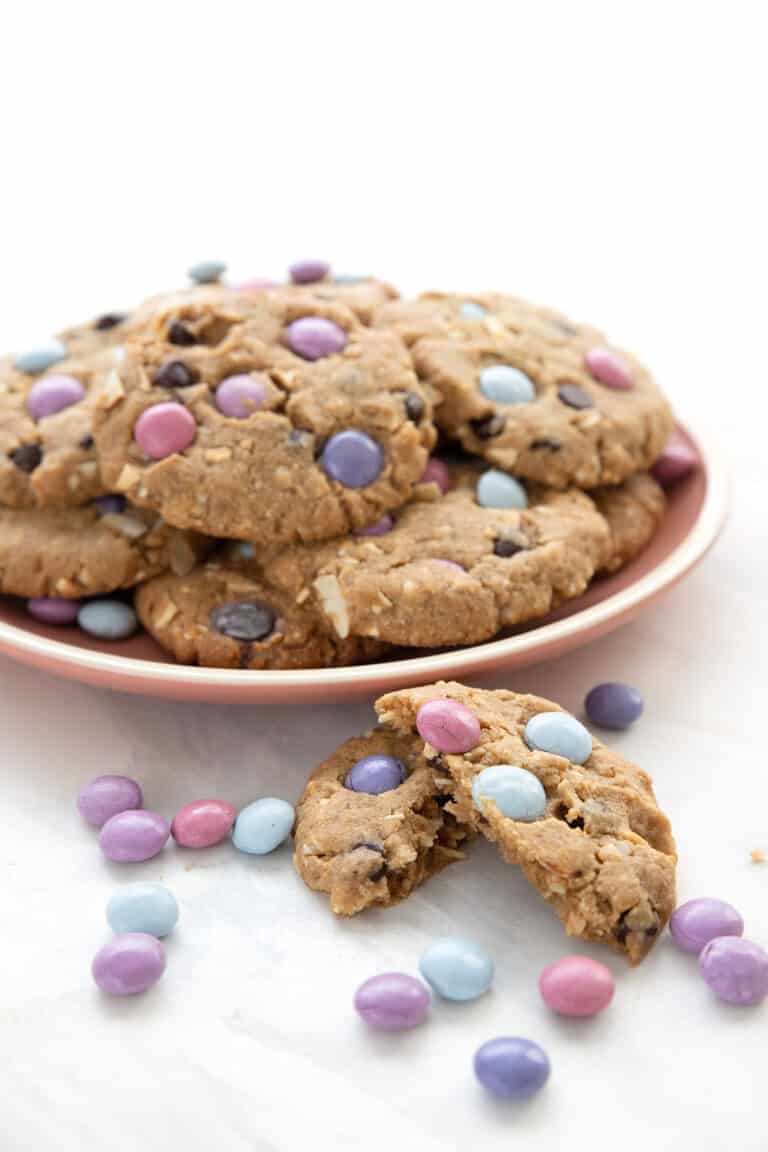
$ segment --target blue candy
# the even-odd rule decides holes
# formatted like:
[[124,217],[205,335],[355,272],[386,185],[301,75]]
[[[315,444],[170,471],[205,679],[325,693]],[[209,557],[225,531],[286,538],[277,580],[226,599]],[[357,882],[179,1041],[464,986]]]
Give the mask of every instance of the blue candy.
[[104,599],[92,601],[83,605],[78,612],[77,621],[81,629],[90,635],[100,639],[115,640],[128,638],[137,630],[138,622],[134,609],[129,605],[117,600]]
[[179,914],[178,904],[173,894],[167,887],[159,883],[137,882],[122,886],[110,898],[106,911],[107,920],[114,933],[145,933],[159,938],[167,936],[176,925]]
[[293,806],[281,799],[265,798],[249,804],[238,815],[233,829],[232,838],[234,846],[242,852],[259,855],[270,853],[282,844],[288,836],[293,825],[295,815]]
[[494,965],[491,956],[483,946],[469,938],[458,936],[447,936],[436,939],[422,954],[419,964],[421,974],[434,991],[447,1000],[466,1001],[475,999],[487,991],[493,979]]
[[466,301],[461,305],[460,310],[461,314],[467,317],[474,318],[484,318],[487,314],[487,309],[484,307],[472,301]]
[[527,494],[524,488],[517,479],[497,469],[490,469],[481,475],[478,481],[476,491],[476,497],[479,504],[485,507],[498,508],[526,508],[528,504]]
[[220,280],[226,270],[226,264],[220,261],[211,260],[198,262],[189,269],[188,273],[190,277],[195,283],[202,284],[207,284],[214,283]]
[[525,731],[525,739],[529,747],[563,757],[576,764],[583,764],[592,753],[592,737],[588,730],[572,716],[565,712],[540,712],[528,721]]
[[366,281],[369,277],[357,274],[337,274],[333,276],[333,282],[338,284],[347,285],[353,285]]
[[17,355],[14,362],[14,366],[18,371],[30,374],[38,374],[43,372],[53,365],[66,358],[67,351],[64,345],[58,340],[54,339],[45,344]]
[[479,385],[481,393],[495,403],[510,405],[529,402],[535,399],[536,393],[535,386],[527,375],[519,369],[509,365],[495,364],[487,367],[481,372]]
[[473,778],[472,793],[475,806],[482,812],[482,800],[493,801],[504,816],[517,821],[530,822],[538,820],[544,815],[546,807],[546,795],[540,780],[532,772],[506,763],[485,768]]

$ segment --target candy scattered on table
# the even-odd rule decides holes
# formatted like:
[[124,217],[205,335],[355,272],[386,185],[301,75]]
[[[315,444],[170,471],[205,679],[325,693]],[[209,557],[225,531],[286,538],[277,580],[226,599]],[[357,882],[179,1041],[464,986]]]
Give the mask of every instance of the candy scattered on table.
[[584,956],[574,956],[565,957],[544,969],[539,978],[540,993],[545,1004],[558,1014],[575,1017],[591,1017],[604,1010],[612,1001],[615,990],[615,981],[610,969],[603,964]]
[[456,1001],[471,1001],[483,995],[491,985],[494,973],[494,964],[490,953],[478,942],[463,936],[444,936],[433,941],[422,953],[419,963],[419,968],[422,976],[436,993],[445,999]]
[[477,1050],[474,1060],[474,1070],[479,1081],[494,1096],[511,1099],[523,1099],[532,1096],[543,1087],[550,1075],[550,1064],[547,1054],[539,1045],[525,1038],[504,1036],[489,1040]]
[[484,801],[490,801],[496,804],[503,815],[513,820],[531,822],[539,819],[544,815],[546,808],[546,794],[540,780],[530,771],[513,765],[499,764],[485,768],[475,775],[472,782],[472,793],[475,806],[482,812]]
[[768,994],[768,953],[758,944],[738,936],[723,936],[710,940],[699,956],[699,970],[705,981],[719,999],[735,1005],[750,1006],[760,1004]]
[[424,1021],[429,1011],[431,999],[427,987],[415,977],[399,972],[386,972],[370,978],[359,987],[354,998],[354,1008],[370,1027],[383,1031],[402,1031],[416,1027]]
[[81,600],[70,600],[66,599],[41,597],[29,599],[26,604],[27,612],[34,618],[45,623],[57,625],[64,625],[76,622],[81,604]]
[[178,902],[172,892],[162,883],[137,882],[123,885],[115,891],[107,904],[106,918],[114,933],[142,933],[161,938],[172,932],[178,920],[179,910]]
[[138,620],[135,611],[130,605],[118,600],[102,599],[88,602],[80,607],[77,616],[77,623],[83,631],[97,639],[114,640],[126,639],[133,635],[138,627]]
[[203,799],[188,803],[178,811],[171,824],[171,834],[176,842],[183,847],[198,849],[214,846],[228,837],[235,821],[237,813],[233,805],[217,799]]
[[709,942],[718,937],[735,936],[740,938],[744,929],[743,919],[737,910],[730,904],[720,899],[704,897],[690,900],[678,907],[670,917],[670,933],[677,946],[683,951],[698,954]]
[[93,979],[102,991],[113,996],[130,996],[144,992],[159,980],[166,968],[166,956],[164,946],[156,937],[145,933],[127,933],[114,936],[95,956],[92,966]]
[[263,798],[248,805],[238,813],[232,833],[232,842],[237,849],[247,854],[262,855],[272,852],[284,842],[290,833],[295,817],[294,807],[282,799],[270,798]]
[[105,856],[114,862],[123,863],[133,863],[147,860],[159,854],[165,846],[170,836],[170,827],[167,821],[157,813],[144,810],[125,810],[113,816],[103,825],[99,839],[101,848]]
[[141,788],[135,780],[123,775],[101,775],[93,779],[80,790],[77,797],[77,808],[83,818],[92,826],[100,828],[111,818],[124,811],[142,809],[143,799]]
[[480,725],[478,719],[466,706],[451,700],[436,699],[427,702],[419,708],[416,719],[416,727],[422,738],[440,752],[459,754],[467,752],[476,746],[480,739]]
[[530,748],[563,757],[576,764],[583,764],[592,753],[592,737],[586,728],[570,714],[562,712],[552,711],[539,713],[529,720],[525,729],[525,739]]
[[344,781],[344,787],[357,792],[378,795],[396,788],[402,783],[406,775],[403,763],[394,757],[383,754],[376,754],[364,758],[352,766]]
[[600,727],[612,730],[622,730],[627,728],[639,718],[644,708],[643,698],[637,690],[630,685],[619,682],[606,682],[593,687],[586,696],[584,705],[587,716],[591,722]]

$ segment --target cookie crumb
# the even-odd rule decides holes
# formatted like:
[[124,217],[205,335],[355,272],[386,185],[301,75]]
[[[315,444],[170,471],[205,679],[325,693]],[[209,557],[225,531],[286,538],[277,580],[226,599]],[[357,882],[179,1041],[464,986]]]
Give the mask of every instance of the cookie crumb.
[[768,857],[764,851],[756,849],[751,852],[750,856],[752,864],[762,864],[767,862]]

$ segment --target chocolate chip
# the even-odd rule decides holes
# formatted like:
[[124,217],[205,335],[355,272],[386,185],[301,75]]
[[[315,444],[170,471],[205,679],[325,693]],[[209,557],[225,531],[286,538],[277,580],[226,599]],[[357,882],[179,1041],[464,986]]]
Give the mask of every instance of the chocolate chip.
[[352,846],[351,852],[363,848],[375,852],[381,855],[384,854],[383,848],[379,845],[369,842],[359,842]]
[[95,330],[101,331],[105,331],[113,328],[124,322],[127,317],[126,313],[110,312],[98,317],[94,322],[93,326]]
[[619,943],[624,944],[630,931],[629,927],[626,923],[625,917],[626,913],[622,913],[616,928],[614,934]]
[[94,447],[94,439],[92,435],[88,434],[80,440],[78,445],[82,450],[87,451]]
[[41,448],[36,444],[24,444],[10,454],[10,458],[15,466],[21,471],[30,474],[40,465],[43,455]]
[[169,388],[183,388],[191,386],[199,380],[199,375],[196,370],[188,368],[181,360],[169,360],[156,372],[152,381],[153,385]]
[[653,925],[645,929],[645,935],[650,938],[655,937],[658,933],[658,925]]
[[415,423],[419,423],[424,413],[425,407],[423,399],[416,393],[411,392],[406,395],[405,402],[405,409],[408,419]]
[[531,442],[529,446],[530,450],[539,451],[557,452],[561,450],[562,444],[557,440],[545,438],[540,438]]
[[386,864],[382,864],[379,868],[369,875],[368,880],[375,883],[382,879],[387,874],[387,868]]
[[578,385],[571,383],[562,383],[558,389],[558,396],[562,403],[575,409],[586,409],[594,407],[594,402],[590,396]]
[[169,342],[181,346],[190,346],[197,343],[196,337],[181,321],[175,320],[169,326],[167,335]]
[[510,537],[501,536],[496,539],[494,543],[494,554],[502,558],[508,558],[525,549],[525,546],[514,539]]
[[504,429],[506,422],[505,418],[497,413],[490,416],[475,420],[471,422],[471,426],[476,436],[481,439],[489,439],[499,435]]
[[270,606],[258,601],[235,601],[220,605],[213,609],[210,615],[210,624],[213,629],[228,637],[241,642],[251,642],[263,640],[273,632],[276,624],[276,614]]
[[578,829],[583,830],[585,825],[582,816],[577,816],[573,821],[566,820],[567,825],[574,829]]

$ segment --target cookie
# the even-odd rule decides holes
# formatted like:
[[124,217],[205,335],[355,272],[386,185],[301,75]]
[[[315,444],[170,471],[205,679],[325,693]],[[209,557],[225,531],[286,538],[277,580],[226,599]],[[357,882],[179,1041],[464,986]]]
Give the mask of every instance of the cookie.
[[79,598],[131,587],[143,580],[167,570],[181,574],[190,571],[209,548],[209,542],[196,534],[171,528],[152,512],[124,506],[122,497],[109,496],[81,508],[53,508],[24,510],[0,508],[0,592],[25,597]]
[[303,291],[327,302],[336,302],[349,308],[364,325],[371,325],[377,313],[388,301],[397,299],[399,294],[391,284],[371,277],[336,278],[330,277],[319,281],[306,284],[303,288],[296,286],[295,291]]
[[246,561],[238,561],[233,548],[229,548],[185,576],[165,575],[146,582],[136,591],[135,604],[140,620],[160,645],[182,663],[214,667],[253,669],[283,669],[344,666],[382,657],[385,647],[372,640],[336,637],[311,607],[297,604],[290,595],[266,585],[255,566]]
[[[386,906],[404,899],[415,887],[447,865],[462,858],[462,845],[472,836],[468,828],[460,826],[445,806],[433,765],[424,756],[422,742],[416,737],[377,729],[362,737],[348,740],[313,772],[297,805],[294,864],[305,883],[314,890],[329,893],[332,911],[348,917],[372,905]],[[406,778],[398,787],[378,794],[369,794],[344,786],[349,773],[359,762],[371,756],[389,757],[402,766]]]
[[666,500],[663,490],[650,473],[638,473],[616,486],[594,489],[589,494],[607,523],[610,533],[610,543],[607,557],[602,566],[603,571],[611,572],[620,569],[641,553],[655,533],[664,516],[666,508]]
[[[375,707],[382,726],[413,739],[417,731],[425,741],[424,752],[440,774],[446,772],[452,779],[453,798],[447,807],[460,824],[467,825],[495,842],[506,861],[517,864],[561,919],[568,934],[608,945],[637,964],[657,940],[674,907],[676,854],[669,821],[658,807],[648,775],[601,744],[550,701],[507,691],[484,691],[449,682],[431,686],[392,693],[377,700]],[[514,766],[537,779],[543,788],[539,813],[527,812],[528,820],[505,816],[495,799],[484,798],[479,773],[491,766]],[[552,734],[535,736],[529,721],[542,714],[564,717],[565,737],[560,734],[561,752],[567,739],[572,758],[541,749],[552,742]],[[435,709],[435,701],[453,702],[447,707]]]
[[261,546],[331,538],[375,522],[383,513],[406,502],[421,477],[434,436],[430,390],[419,385],[404,345],[395,334],[364,328],[349,309],[290,289],[251,296],[244,318],[238,297],[212,305],[193,304],[155,317],[150,334],[130,343],[125,360],[101,397],[93,425],[104,479],[111,489],[126,493],[133,502],[158,510],[169,522],[218,536],[250,539]]
[[376,637],[392,644],[431,647],[479,643],[506,629],[547,614],[557,604],[582,593],[612,547],[607,527],[589,497],[574,489],[564,492],[532,486],[528,495],[520,484],[516,491],[528,507],[483,507],[477,500],[494,497],[493,480],[503,487],[506,480],[467,466],[453,471],[454,490],[442,495],[435,484],[425,485],[422,497],[381,521],[375,531],[326,544],[290,548],[265,562],[266,578],[303,601],[315,605],[341,638],[352,635]]

